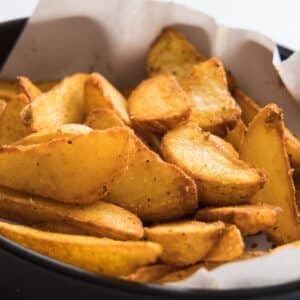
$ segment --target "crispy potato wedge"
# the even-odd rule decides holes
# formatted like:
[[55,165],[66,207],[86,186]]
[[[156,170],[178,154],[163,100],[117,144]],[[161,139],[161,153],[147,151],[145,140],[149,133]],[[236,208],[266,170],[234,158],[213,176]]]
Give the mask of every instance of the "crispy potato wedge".
[[17,95],[18,91],[18,89],[16,81],[5,80],[1,80],[0,78],[0,99],[7,100],[5,101],[9,100]]
[[245,246],[244,243],[243,238],[239,229],[234,225],[229,225],[228,227],[227,225],[223,234],[204,259],[205,261],[214,262],[226,262],[234,260],[241,256],[243,254]]
[[226,72],[220,60],[213,58],[194,66],[189,74],[181,81],[182,88],[186,91],[192,102],[192,111],[190,119],[198,123],[201,128],[220,134],[227,128],[233,128],[235,125],[241,114],[240,108],[232,97],[228,89],[228,84],[226,76]]
[[4,110],[0,116],[0,145],[10,144],[24,137],[32,132],[31,128],[23,124],[20,113],[24,107],[30,103],[28,97],[23,94],[19,94],[19,95],[12,97],[6,105]]
[[232,144],[237,151],[239,151],[241,147],[244,137],[247,131],[247,128],[244,122],[240,119],[237,122],[235,127],[227,132],[227,134],[225,140]]
[[47,92],[35,98],[33,102],[29,104],[22,110],[21,114],[24,124],[30,126],[33,131],[47,130],[59,128],[61,125],[69,123],[82,123],[84,119],[84,107],[85,103],[84,98],[84,85],[88,75],[82,74],[76,74],[66,78]]
[[131,131],[125,128],[118,127],[101,131],[94,131],[84,134],[79,134],[68,138],[64,137],[44,143],[25,146],[19,145],[3,146],[0,149],[0,179],[1,185],[18,190],[68,203],[89,203],[103,198],[109,189],[109,186],[115,177],[121,173],[127,166],[129,158],[133,150],[133,141]]
[[206,58],[198,52],[194,46],[179,32],[171,28],[165,28],[160,35],[154,42],[148,54],[146,63],[147,65],[148,74],[152,76],[153,75],[162,72],[170,72],[180,80],[187,74],[196,63],[200,62],[205,60]]
[[179,218],[192,213],[196,210],[198,205],[197,194],[197,189],[194,181],[179,168],[171,164],[165,162],[155,153],[150,150],[141,140],[135,137],[135,152],[132,156],[126,171],[114,180],[110,186],[110,190],[106,195],[105,199],[126,209],[136,214],[144,221],[154,222],[178,219]]
[[163,264],[157,264],[149,266],[143,267],[139,269],[135,272],[129,275],[125,276],[122,277],[122,279],[140,283],[152,283],[158,280],[168,274],[177,270],[178,268],[174,266]]
[[200,209],[196,214],[195,218],[200,221],[209,222],[222,221],[226,223],[235,224],[239,229],[243,235],[253,235],[263,231],[267,228],[270,228],[276,225],[278,219],[281,212],[281,208],[265,204],[254,204],[252,205],[245,205],[225,207],[216,207]]
[[196,221],[184,221],[180,222],[162,224],[147,228],[145,228],[145,235],[146,239],[157,243],[161,245],[163,249],[163,252],[160,258],[164,263],[173,265],[182,266],[193,264],[203,259],[210,251],[220,238],[224,231],[225,227],[224,223],[220,222],[210,223],[204,223]]
[[97,108],[97,109],[92,110],[88,115],[84,123],[86,125],[90,127],[90,128],[102,130],[108,128],[122,126],[120,127],[126,126],[125,124],[120,118],[113,110],[105,108],[105,109],[101,108]]
[[168,129],[173,128],[181,122],[189,118],[191,111],[191,104],[190,100],[177,82],[174,76],[170,74],[159,74],[145,80],[138,85],[131,94],[128,100],[128,107],[130,118],[134,126],[148,131],[162,133],[166,132]]
[[99,274],[111,276],[124,276],[129,274],[141,267],[155,262],[162,251],[160,246],[156,243],[140,241],[117,241],[105,238],[101,238],[45,232],[24,226],[8,224],[4,222],[0,222],[0,235],[1,235],[25,247],[41,253],[45,255],[64,262],[87,270]]
[[17,80],[20,92],[23,93],[32,101],[37,97],[41,95],[42,92],[41,91],[29,78],[21,76],[17,77]]
[[54,139],[62,138],[66,138],[78,135],[79,134],[86,134],[91,132],[93,130],[89,127],[81,124],[64,124],[66,125],[62,125],[59,129],[47,130],[42,130],[38,132],[32,133],[19,140],[12,144],[13,145],[24,145],[22,146],[29,145],[38,144],[48,142]]
[[85,84],[85,110],[87,115],[93,110],[97,108],[108,108],[113,110],[126,124],[130,124],[130,120],[127,111],[127,101],[117,89],[108,81],[100,74],[94,73],[90,75]]
[[[266,179],[265,173],[260,170],[252,168],[244,162],[229,154],[228,149],[224,152],[224,147],[220,147],[221,139],[216,143],[216,139],[212,134],[205,132],[194,122],[189,122],[178,127],[168,132],[162,139],[162,151],[166,160],[177,165],[194,178],[196,182],[201,202],[208,205],[214,205],[218,206],[234,204],[248,203],[250,199],[258,190],[262,188]],[[223,140],[223,144],[228,143]]]
[[[261,108],[257,103],[257,102],[244,93],[241,89],[236,88],[233,93],[233,95],[240,106],[242,110],[242,118],[245,123],[248,124],[250,123]],[[300,173],[300,141],[288,128],[284,127],[284,135],[285,137],[287,150],[292,167],[294,168],[296,173]]]
[[296,207],[295,189],[285,144],[284,137],[284,127],[281,110],[274,104],[269,104],[262,109],[255,117],[250,125],[241,148],[241,158],[257,167],[264,168],[268,174],[268,180],[263,188],[253,197],[253,202],[260,203],[264,203],[280,207],[283,211],[279,216],[278,222],[274,227],[265,230],[269,237],[277,244],[285,243],[300,239],[300,235],[297,205]]
[[24,224],[29,225],[43,223],[44,229],[47,228],[51,231],[51,225],[53,229],[65,228],[63,225],[74,227],[73,233],[81,233],[85,232],[90,235],[101,237],[106,237],[114,239],[127,240],[137,240],[142,238],[143,234],[143,226],[139,218],[130,212],[124,209],[112,204],[100,201],[89,205],[70,205],[48,200],[48,199],[16,192],[5,188],[0,188],[0,217]]

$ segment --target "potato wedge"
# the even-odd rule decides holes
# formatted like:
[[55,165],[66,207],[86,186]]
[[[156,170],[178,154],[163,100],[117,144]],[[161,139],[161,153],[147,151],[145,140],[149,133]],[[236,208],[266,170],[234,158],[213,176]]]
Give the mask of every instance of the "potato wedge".
[[[245,123],[248,124],[250,123],[261,108],[257,103],[257,102],[244,93],[241,89],[236,88],[233,93],[233,95],[240,106],[242,110],[242,118]],[[291,164],[297,174],[300,173],[300,141],[288,128],[284,127],[284,135],[285,137],[287,150]]]
[[154,265],[143,267],[139,269],[135,272],[129,275],[125,276],[122,277],[122,279],[140,283],[152,283],[158,280],[168,274],[177,270],[178,268],[174,266],[163,264],[157,264],[155,265]]
[[97,129],[101,130],[113,127],[124,126],[125,126],[125,124],[113,110],[105,108],[106,109],[100,108],[98,108],[93,110],[88,114],[84,124],[90,127],[90,128]]
[[[229,154],[228,150],[224,152],[224,148],[220,147],[221,139],[216,143],[215,138],[212,134],[205,132],[194,122],[190,122],[168,132],[162,139],[162,151],[165,159],[177,165],[195,179],[198,189],[200,199],[203,204],[220,206],[234,204],[248,203],[250,199],[257,191],[263,187],[266,177],[263,171],[252,168],[244,162]],[[222,142],[226,145],[226,141]]]
[[17,77],[17,80],[20,92],[23,93],[32,101],[37,97],[41,95],[42,92],[41,91],[29,78],[21,76]]
[[225,227],[224,223],[220,222],[210,223],[206,223],[195,221],[184,221],[180,222],[162,224],[147,228],[145,228],[145,235],[146,239],[157,243],[161,245],[163,249],[163,252],[160,258],[164,263],[173,265],[182,266],[193,264],[201,260],[206,256],[223,234]]
[[235,260],[243,254],[245,246],[244,243],[243,238],[239,229],[234,225],[226,226],[225,230],[222,236],[205,257],[204,260],[210,262],[226,262]]
[[192,101],[192,111],[190,119],[198,123],[201,128],[220,134],[227,128],[233,128],[235,125],[241,114],[240,108],[232,97],[228,89],[228,84],[226,76],[226,72],[220,60],[213,58],[194,66],[189,74],[182,80],[181,85]]
[[16,96],[18,92],[17,84],[16,81],[5,80],[1,80],[0,78],[0,99],[6,100],[7,101]]
[[0,116],[0,145],[10,144],[24,137],[32,132],[31,128],[23,124],[22,120],[20,116],[20,113],[24,107],[30,103],[28,97],[23,94],[19,94],[19,95],[12,97],[6,105],[4,110]]
[[247,131],[247,128],[244,122],[240,119],[237,122],[235,127],[227,132],[227,134],[225,138],[225,140],[232,144],[237,151],[239,151],[241,147],[244,137]]
[[180,80],[187,74],[196,63],[200,62],[205,60],[205,57],[199,53],[193,45],[180,33],[174,29],[170,28],[165,28],[160,35],[154,42],[148,54],[147,59],[147,66],[148,74],[152,76],[153,75],[162,72],[170,72]]
[[132,92],[128,100],[128,107],[130,118],[134,126],[147,131],[162,133],[166,132],[168,129],[173,128],[181,122],[189,118],[191,111],[191,104],[190,100],[177,82],[174,76],[170,74],[158,74],[149,79],[142,81]]
[[260,203],[264,203],[280,207],[283,211],[279,216],[278,222],[274,227],[265,230],[269,237],[277,244],[285,243],[300,239],[300,235],[297,205],[296,207],[295,189],[285,144],[284,137],[284,127],[281,110],[274,104],[270,104],[261,109],[250,124],[247,135],[245,136],[243,144],[241,148],[241,158],[257,167],[264,168],[268,174],[268,180],[262,190],[257,193],[253,198],[253,202]]
[[171,220],[177,219],[184,216],[193,213],[198,207],[197,190],[195,183],[192,179],[176,166],[165,162],[155,153],[150,150],[141,140],[135,137],[135,152],[131,157],[127,170],[114,180],[110,186],[110,190],[104,199],[131,211],[136,214],[144,221],[153,222]]
[[62,125],[59,129],[51,130],[42,130],[38,132],[32,133],[19,140],[18,140],[14,143],[11,145],[24,145],[22,146],[29,145],[38,144],[48,142],[54,139],[62,138],[66,138],[75,136],[79,134],[86,134],[91,132],[93,130],[89,127],[81,124],[64,124],[66,125]]
[[0,149],[0,181],[1,185],[18,190],[68,203],[90,203],[103,198],[109,190],[109,187],[113,179],[123,171],[127,166],[129,158],[133,149],[133,141],[131,131],[125,128],[118,127],[101,131],[94,131],[84,134],[79,134],[68,138],[64,137],[49,142],[38,144],[25,146],[19,145],[3,146]]
[[[114,239],[127,240],[137,240],[142,238],[143,234],[143,226],[139,218],[130,212],[124,209],[112,204],[99,201],[93,204],[87,205],[71,205],[60,203],[43,198],[20,193],[4,188],[0,188],[0,217],[24,224],[29,225],[44,223],[42,225],[49,230],[54,229],[64,228],[63,225],[74,227],[73,233],[81,233],[86,232],[87,234],[99,237],[106,237]],[[48,228],[45,223],[48,223]]]
[[9,224],[4,222],[0,222],[0,235],[9,239],[25,247],[33,250],[50,257],[95,273],[111,276],[124,276],[129,274],[141,267],[155,262],[162,251],[160,246],[156,243],[140,241],[117,241],[105,238],[99,238],[73,235],[43,232],[29,227]]
[[87,115],[93,110],[97,108],[108,108],[113,110],[126,124],[130,124],[130,120],[127,111],[127,101],[117,89],[108,81],[100,74],[94,73],[90,75],[85,84],[85,110]]
[[22,110],[21,115],[24,124],[30,126],[33,131],[47,130],[59,128],[61,125],[69,123],[82,123],[84,119],[84,87],[85,81],[88,75],[82,74],[76,74],[66,78],[47,92],[35,98],[33,102],[29,104]]
[[216,207],[200,209],[196,214],[195,218],[200,221],[209,222],[222,221],[226,223],[233,224],[237,226],[244,236],[249,235],[253,235],[263,231],[268,228],[275,226],[279,218],[281,211],[279,207],[263,204],[254,204],[252,205],[246,205],[223,207]]

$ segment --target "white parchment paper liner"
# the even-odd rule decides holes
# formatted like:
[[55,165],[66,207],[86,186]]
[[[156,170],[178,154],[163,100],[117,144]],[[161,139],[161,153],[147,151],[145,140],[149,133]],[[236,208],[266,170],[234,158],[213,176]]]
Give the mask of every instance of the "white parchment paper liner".
[[[300,54],[297,53],[283,63],[278,62],[278,57],[274,57],[275,42],[256,32],[230,28],[217,24],[215,20],[201,13],[178,4],[145,0],[41,0],[35,14],[30,20],[16,46],[12,52],[0,75],[5,78],[13,78],[18,75],[26,75],[35,80],[57,79],[72,73],[80,71],[84,72],[99,71],[120,88],[132,87],[145,77],[145,59],[148,49],[163,27],[174,26],[184,33],[196,46],[201,52],[208,56],[218,56],[237,79],[238,85],[262,104],[272,102],[279,104],[284,110],[286,123],[296,134],[300,135],[299,117],[300,111]],[[198,288],[221,288],[254,287],[277,284],[300,279],[300,248],[292,247],[267,256],[246,261],[228,264],[211,271],[200,270],[189,278],[174,285]],[[276,68],[272,62],[276,62]]]

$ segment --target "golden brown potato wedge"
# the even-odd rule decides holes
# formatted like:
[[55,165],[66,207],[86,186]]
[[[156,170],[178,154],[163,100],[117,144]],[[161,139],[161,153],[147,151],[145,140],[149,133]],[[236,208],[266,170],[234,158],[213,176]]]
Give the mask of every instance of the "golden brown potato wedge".
[[196,49],[182,34],[175,30],[171,28],[165,28],[160,35],[154,42],[147,57],[147,66],[148,74],[152,76],[153,75],[162,72],[170,72],[180,80],[190,71],[193,66],[197,63],[205,60],[205,57],[199,53]]
[[135,272],[129,275],[121,277],[123,278],[123,279],[135,282],[142,283],[152,283],[158,280],[168,274],[177,270],[178,268],[174,266],[163,264],[156,264],[149,266],[143,267],[139,269]]
[[253,202],[260,203],[265,203],[280,207],[283,211],[279,216],[278,222],[274,227],[265,230],[269,237],[277,244],[285,243],[300,239],[300,235],[297,205],[296,207],[295,189],[285,144],[284,137],[284,127],[281,110],[274,104],[270,104],[261,109],[250,124],[249,128],[241,148],[241,158],[257,167],[264,168],[268,174],[268,180],[262,190],[257,193],[253,198]]
[[19,94],[11,98],[7,103],[4,110],[0,116],[0,145],[10,144],[24,137],[32,132],[31,128],[23,124],[20,113],[24,107],[30,103],[28,97],[23,94]]
[[182,222],[162,224],[147,228],[145,228],[145,238],[161,245],[163,249],[163,252],[160,258],[164,263],[179,266],[191,265],[203,259],[214,246],[223,234],[225,227],[224,223],[220,222],[210,223],[204,223],[196,221],[184,221]]
[[131,131],[125,128],[118,127],[101,131],[94,131],[84,134],[79,134],[68,138],[64,137],[60,138],[44,143],[24,146],[20,145],[3,146],[0,149],[0,179],[1,185],[18,190],[53,199],[63,202],[76,203],[89,203],[103,198],[106,194],[113,179],[123,171],[127,166],[129,158],[133,149],[133,141]]
[[192,111],[190,119],[196,122],[202,128],[216,133],[234,127],[241,114],[240,108],[232,97],[228,89],[228,84],[226,76],[226,72],[220,60],[213,58],[194,66],[189,74],[182,80],[181,85],[192,101]]
[[17,80],[20,92],[24,93],[28,98],[32,101],[42,93],[40,89],[28,78],[26,77],[20,76],[16,78],[18,79]]
[[0,217],[4,218],[27,225],[40,224],[49,230],[54,229],[64,228],[64,225],[74,227],[73,233],[80,233],[85,232],[90,235],[101,237],[105,237],[123,240],[137,240],[143,237],[143,226],[139,218],[130,212],[124,209],[112,204],[99,201],[93,204],[87,205],[71,205],[60,203],[43,198],[20,193],[4,188],[0,188]]
[[226,226],[225,230],[222,236],[212,248],[204,259],[205,261],[212,262],[226,262],[234,260],[241,256],[243,254],[245,246],[244,243],[243,238],[239,229],[234,225]]
[[[242,118],[245,123],[248,124],[250,123],[261,108],[257,103],[257,102],[244,93],[241,89],[236,88],[233,93],[236,100],[240,106],[242,110]],[[288,128],[284,127],[284,135],[285,137],[287,150],[291,164],[294,169],[296,173],[300,173],[300,141]]]
[[[266,179],[264,172],[260,170],[252,168],[242,161],[232,155],[228,155],[228,150],[224,152],[224,148],[220,147],[221,139],[216,143],[215,138],[212,134],[205,132],[194,122],[189,122],[170,131],[163,137],[162,144],[162,151],[166,160],[177,165],[194,178],[198,187],[199,197],[202,203],[215,206],[245,203],[249,203],[250,199],[263,185]],[[228,143],[223,140],[223,144]]]
[[174,76],[170,74],[158,74],[151,78],[143,81],[134,89],[129,98],[128,103],[128,107],[130,118],[134,126],[147,131],[162,133],[166,132],[168,129],[173,128],[181,122],[189,118],[191,111],[191,104],[190,100],[177,82]]
[[23,146],[43,143],[48,142],[55,139],[62,138],[67,138],[75,136],[79,134],[86,134],[91,132],[92,130],[91,128],[85,125],[79,124],[64,124],[66,125],[62,125],[60,128],[53,130],[42,130],[38,132],[32,133],[19,140],[12,144],[13,145],[23,145]]
[[278,220],[281,210],[279,207],[275,207],[270,205],[262,204],[256,204],[251,205],[245,205],[225,207],[216,207],[200,209],[197,213],[195,218],[200,221],[209,222],[222,221],[226,223],[235,224],[239,229],[243,235],[253,235],[263,231],[268,228],[275,226]]
[[0,235],[1,235],[25,247],[41,253],[45,255],[64,262],[87,270],[99,274],[111,276],[124,276],[129,274],[141,267],[155,262],[162,251],[160,246],[156,243],[140,241],[117,241],[105,238],[101,238],[45,232],[24,226],[8,224],[4,222],[0,222]]
[[84,85],[88,75],[82,74],[76,74],[66,78],[47,92],[35,98],[35,100],[24,108],[21,114],[24,124],[30,126],[33,131],[47,130],[59,128],[61,125],[69,123],[82,123],[84,119],[84,104],[85,106],[84,97]]
[[97,108],[108,108],[113,110],[126,124],[130,124],[129,117],[127,111],[127,101],[117,89],[100,74],[94,73],[90,75],[85,84],[85,110],[87,115],[93,110]]
[[105,108],[98,108],[93,110],[88,114],[84,124],[90,127],[90,128],[97,129],[101,130],[113,127],[124,126],[125,126],[125,124],[113,110]]
[[235,127],[227,132],[227,134],[225,140],[232,144],[237,151],[239,151],[241,147],[243,140],[244,137],[247,131],[247,128],[243,121],[240,118],[237,122]]
[[18,92],[18,89],[16,81],[5,80],[1,80],[0,78],[0,98],[7,101],[16,96]]
[[142,220],[152,222],[177,219],[194,212],[198,206],[197,193],[197,189],[194,181],[179,168],[171,164],[165,162],[155,153],[150,150],[141,140],[135,137],[135,152],[131,157],[128,167],[125,172],[115,179],[110,186],[110,190],[105,199],[111,202],[127,209],[138,215]]

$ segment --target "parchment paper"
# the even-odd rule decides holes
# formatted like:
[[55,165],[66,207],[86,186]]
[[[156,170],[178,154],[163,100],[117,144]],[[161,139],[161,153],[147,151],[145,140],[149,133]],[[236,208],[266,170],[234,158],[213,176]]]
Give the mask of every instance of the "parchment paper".
[[[35,80],[57,79],[72,73],[80,71],[85,72],[98,71],[103,74],[119,88],[132,87],[145,77],[145,58],[149,47],[163,27],[172,25],[183,32],[196,46],[201,52],[208,56],[218,56],[237,79],[238,85],[261,104],[272,102],[278,103],[284,110],[286,123],[296,134],[300,135],[299,117],[300,113],[300,54],[296,53],[282,64],[279,60],[274,41],[258,33],[219,25],[210,17],[199,12],[174,3],[144,0],[41,0],[34,15],[30,20],[16,46],[12,52],[0,75],[4,78],[13,78],[18,75],[26,75]],[[272,285],[300,279],[300,247],[291,247],[267,256],[246,261],[228,264],[211,271],[200,270],[188,279],[174,285],[185,286],[197,288],[227,288]],[[260,243],[263,247],[266,243]]]

